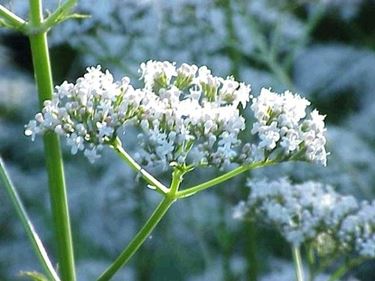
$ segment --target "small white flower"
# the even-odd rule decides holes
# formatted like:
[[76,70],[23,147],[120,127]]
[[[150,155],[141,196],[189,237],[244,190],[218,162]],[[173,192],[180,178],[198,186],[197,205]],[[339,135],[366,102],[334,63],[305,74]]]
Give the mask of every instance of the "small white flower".
[[74,156],[78,151],[80,151],[84,150],[85,146],[84,145],[84,140],[80,135],[79,137],[76,133],[72,133],[68,139],[67,142],[68,145],[71,146],[71,152]]
[[40,128],[36,120],[31,120],[25,127],[25,134],[26,136],[30,136],[33,142],[35,140],[35,136],[40,133]]
[[159,84],[160,86],[164,88],[168,86],[172,77],[178,75],[174,64],[167,61],[162,62],[158,61],[153,61],[151,60],[141,64],[139,72],[141,73],[141,79],[144,81],[146,89],[152,90],[155,84]]
[[90,149],[86,148],[84,152],[84,154],[88,159],[91,163],[94,163],[96,160],[100,158],[100,153],[99,155],[96,148],[92,148]]

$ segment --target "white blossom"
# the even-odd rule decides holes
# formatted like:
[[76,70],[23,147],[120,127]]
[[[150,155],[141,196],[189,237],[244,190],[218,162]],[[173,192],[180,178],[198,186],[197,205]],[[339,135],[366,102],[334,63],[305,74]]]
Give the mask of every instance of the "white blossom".
[[250,86],[237,82],[231,76],[226,79],[214,76],[206,66],[198,67],[194,65],[183,64],[176,68],[174,63],[149,61],[141,65],[140,71],[145,84],[144,89],[144,98],[141,103],[142,112],[139,116],[138,122],[143,132],[140,136],[141,151],[138,155],[140,160],[147,165],[160,165],[166,170],[172,162],[196,165],[213,165],[221,167],[231,163],[237,154],[235,147],[241,144],[237,134],[245,128],[245,120],[240,114],[238,107],[240,103],[244,108],[250,97]]
[[145,84],[145,88],[152,90],[156,83],[159,87],[167,87],[170,82],[171,78],[177,74],[174,64],[167,61],[162,62],[158,61],[153,61],[151,60],[141,64],[139,71],[141,74],[141,78]]
[[35,120],[30,121],[25,130],[25,135],[30,136],[34,139],[35,135],[43,133],[48,130],[51,130],[67,139],[67,143],[71,148],[71,153],[75,154],[79,151],[84,151],[84,155],[92,162],[99,157],[99,151],[102,145],[116,137],[119,129],[124,126],[126,122],[135,116],[138,112],[139,104],[142,98],[142,93],[134,90],[129,84],[129,79],[125,77],[119,82],[114,82],[112,75],[108,71],[102,72],[100,66],[87,68],[87,73],[82,77],[77,79],[76,84],[65,82],[56,87],[56,91],[53,95],[52,100],[45,100],[42,112],[35,115]]
[[325,129],[323,120],[324,116],[320,115],[317,110],[313,110],[309,115],[306,111],[307,107],[311,103],[307,100],[297,95],[287,91],[282,94],[275,93],[268,89],[263,88],[259,96],[252,99],[251,109],[253,110],[256,121],[253,125],[251,132],[259,138],[259,148],[264,150],[265,155],[274,155],[273,158],[284,159],[300,159],[318,163],[326,166],[326,161],[327,153],[325,149],[326,140],[324,135]]

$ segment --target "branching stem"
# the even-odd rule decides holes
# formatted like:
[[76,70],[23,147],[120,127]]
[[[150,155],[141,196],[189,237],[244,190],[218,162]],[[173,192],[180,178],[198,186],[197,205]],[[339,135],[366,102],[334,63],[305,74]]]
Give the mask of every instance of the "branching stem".
[[0,5],[0,18],[4,20],[8,28],[9,27],[18,30],[22,30],[22,27],[25,26],[26,22],[26,21],[16,15],[2,5]]
[[252,169],[268,166],[275,164],[275,162],[271,161],[260,161],[262,162],[257,162],[240,166],[218,177],[192,187],[187,188],[178,192],[177,192],[176,196],[179,198],[183,198],[191,196],[196,193],[204,190],[219,184],[228,180],[242,173]]

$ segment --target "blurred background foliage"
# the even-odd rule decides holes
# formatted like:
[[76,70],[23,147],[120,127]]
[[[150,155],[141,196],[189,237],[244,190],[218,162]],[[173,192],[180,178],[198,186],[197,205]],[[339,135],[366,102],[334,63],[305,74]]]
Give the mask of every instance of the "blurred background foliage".
[[[294,279],[289,247],[277,233],[260,225],[240,222],[232,218],[233,206],[247,196],[246,179],[251,176],[272,178],[287,176],[296,182],[315,180],[331,184],[340,192],[372,200],[375,194],[375,0],[307,0],[303,1],[279,0],[137,0],[80,0],[76,11],[91,16],[87,19],[67,21],[50,32],[49,37],[55,83],[74,80],[84,72],[86,66],[100,64],[119,77],[128,74],[136,84],[138,79],[137,69],[141,62],[152,59],[207,65],[217,75],[231,75],[252,85],[253,95],[257,95],[261,87],[270,87],[278,92],[289,89],[309,98],[322,113],[327,115],[329,160],[327,169],[303,163],[288,163],[275,167],[254,171],[194,197],[177,203],[128,266],[114,280],[165,281],[175,280],[188,281],[234,280],[289,281]],[[72,157],[64,146],[64,154],[79,281],[92,281],[113,260],[147,218],[158,199],[110,150],[100,160],[92,166],[81,155]],[[10,168],[10,173],[19,190],[37,228],[53,257],[54,250],[41,139],[31,143],[23,134],[24,125],[38,111],[28,39],[3,29],[0,34],[0,153]],[[23,280],[19,275],[20,270],[39,270],[38,266],[22,228],[16,217],[4,192],[0,189],[0,280]],[[375,265],[371,260],[349,274],[363,281],[375,281]],[[26,18],[28,0],[0,0],[2,4]],[[218,171],[204,170],[187,177],[185,184],[200,182],[216,175]],[[137,150],[136,137],[130,134],[123,137],[126,148],[133,153]],[[46,9],[53,10],[60,1],[46,0]],[[169,181],[168,175],[159,175],[165,182]]]

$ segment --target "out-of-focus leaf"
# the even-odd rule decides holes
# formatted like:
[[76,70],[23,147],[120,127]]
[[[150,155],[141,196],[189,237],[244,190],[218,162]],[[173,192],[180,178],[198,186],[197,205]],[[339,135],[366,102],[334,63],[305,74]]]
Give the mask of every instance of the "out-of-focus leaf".
[[34,272],[35,271],[31,272],[21,272],[21,275],[30,278],[30,280],[37,281],[50,281],[46,276],[38,272]]

